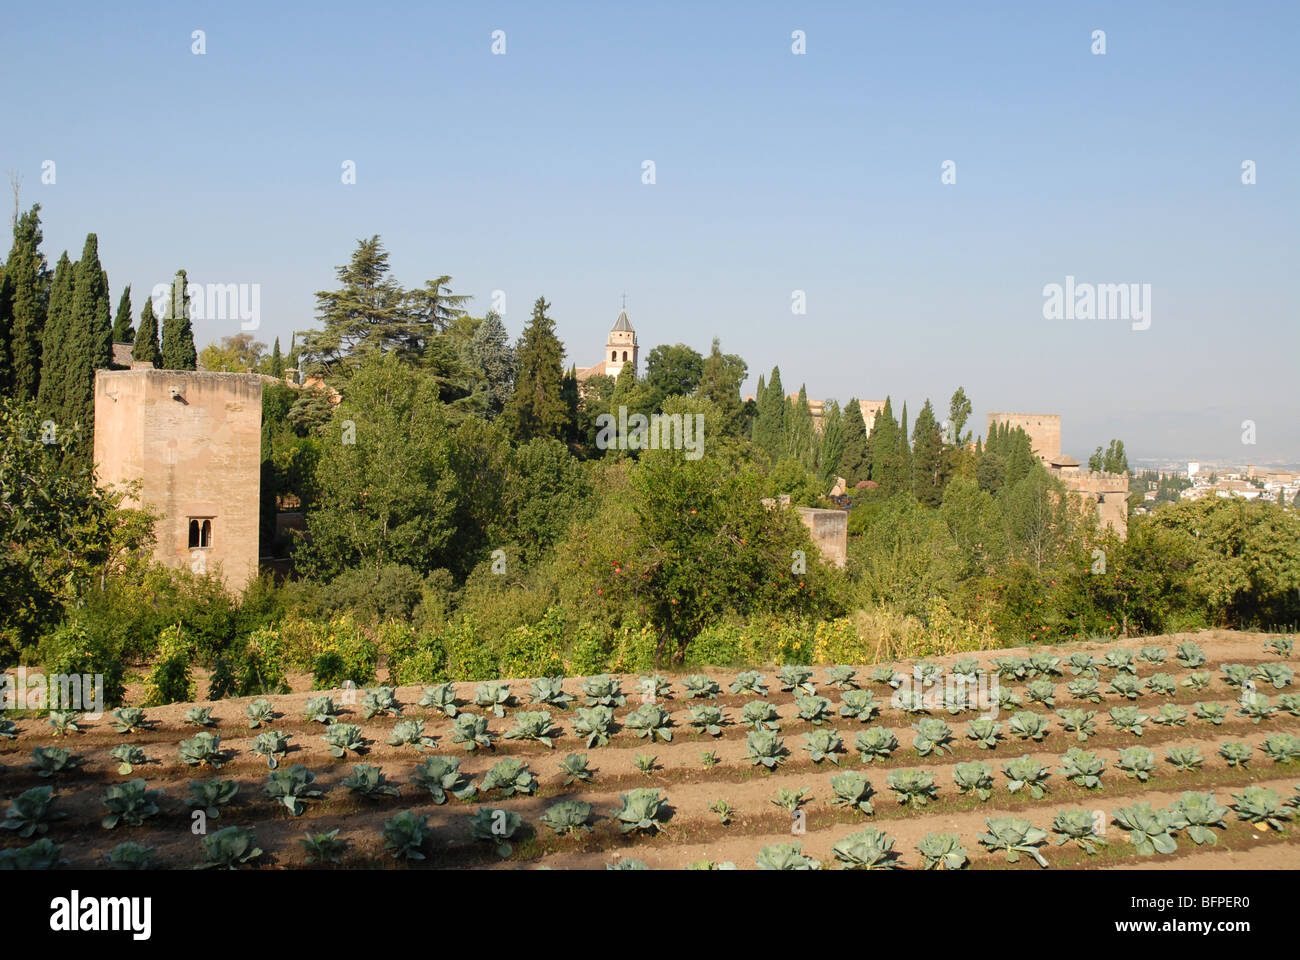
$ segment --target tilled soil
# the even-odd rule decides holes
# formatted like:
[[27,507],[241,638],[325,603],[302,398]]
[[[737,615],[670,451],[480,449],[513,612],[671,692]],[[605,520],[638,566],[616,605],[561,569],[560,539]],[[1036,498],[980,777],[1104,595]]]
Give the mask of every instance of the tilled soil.
[[[206,830],[241,824],[255,829],[264,867],[305,868],[304,835],[336,829],[350,842],[343,866],[399,866],[383,848],[383,821],[408,808],[427,817],[433,834],[421,866],[451,868],[600,868],[631,857],[653,868],[680,868],[704,860],[753,869],[757,852],[769,844],[797,841],[805,854],[833,865],[832,844],[869,825],[888,833],[904,867],[921,866],[916,844],[928,833],[957,833],[974,868],[1007,868],[1006,858],[979,845],[986,818],[1017,815],[1048,831],[1060,809],[1104,810],[1108,844],[1092,855],[1052,834],[1041,849],[1054,868],[1201,866],[1221,869],[1300,866],[1300,812],[1286,833],[1250,825],[1231,811],[1214,847],[1199,847],[1181,833],[1174,855],[1140,856],[1111,815],[1115,809],[1141,801],[1167,807],[1185,790],[1212,792],[1224,806],[1247,785],[1269,786],[1285,799],[1300,793],[1300,765],[1275,764],[1259,747],[1272,732],[1300,733],[1300,718],[1280,711],[1258,722],[1238,714],[1240,692],[1225,681],[1220,664],[1284,662],[1300,674],[1300,660],[1280,658],[1264,648],[1264,634],[1212,631],[1111,643],[1079,643],[1050,648],[1063,659],[1052,708],[1027,700],[1023,681],[1000,681],[1020,694],[1025,705],[999,713],[1004,726],[1016,709],[1046,715],[1050,730],[1041,741],[1022,740],[1004,728],[995,749],[985,750],[966,737],[966,724],[978,713],[934,711],[953,731],[949,751],[918,755],[912,726],[920,717],[891,707],[889,686],[870,682],[871,666],[858,667],[856,683],[874,692],[879,712],[866,723],[838,715],[842,693],[824,681],[824,667],[813,668],[817,693],[833,703],[827,722],[816,726],[798,718],[793,692],[781,691],[776,668],[762,668],[787,754],[771,773],[749,761],[740,708],[758,697],[727,692],[738,670],[706,669],[723,691],[714,701],[687,700],[681,674],[669,675],[669,696],[655,701],[672,716],[672,741],[648,743],[620,722],[643,701],[637,676],[620,676],[627,704],[615,708],[616,725],[609,744],[590,748],[574,731],[575,707],[584,702],[579,678],[566,679],[564,690],[576,698],[568,710],[529,703],[530,680],[508,681],[515,700],[501,720],[489,714],[489,729],[499,737],[511,730],[515,712],[544,709],[552,713],[554,745],[498,738],[491,749],[469,753],[451,741],[452,720],[417,705],[422,687],[397,688],[405,718],[420,720],[436,745],[424,750],[387,744],[397,718],[361,716],[361,696],[326,690],[343,704],[342,722],[359,724],[368,742],[363,754],[336,759],[320,736],[326,728],[303,717],[308,678],[297,678],[300,692],[268,698],[279,715],[270,727],[249,730],[243,699],[210,703],[226,761],[218,770],[192,768],[179,761],[177,744],[198,731],[182,722],[190,703],[148,709],[150,727],[125,736],[114,731],[109,715],[83,724],[83,732],[59,738],[42,718],[19,718],[17,739],[0,741],[0,797],[6,802],[29,787],[52,784],[67,818],[51,824],[48,834],[73,867],[102,866],[105,853],[126,839],[154,847],[158,867],[190,867],[201,859],[199,830],[187,801],[189,781],[219,776],[239,782],[239,795]],[[1101,668],[1101,703],[1076,702],[1067,691],[1069,653],[1082,650],[1099,657],[1113,647],[1163,646],[1171,656],[1163,665],[1137,664],[1140,678],[1163,672],[1180,682],[1191,672],[1172,659],[1177,644],[1191,638],[1205,650],[1213,679],[1206,690],[1124,699],[1109,688],[1115,671]],[[424,756],[452,755],[475,784],[502,756],[524,759],[538,780],[534,795],[490,795],[438,805],[408,778]],[[266,759],[249,752],[258,734],[267,728],[290,735],[289,752],[280,765],[305,764],[324,793],[297,818],[261,792],[268,772]],[[104,789],[134,777],[163,792],[159,814],[139,827],[101,828]],[[622,834],[608,817],[622,794],[638,787],[656,787],[666,798],[670,813],[658,834]],[[467,816],[483,806],[516,810],[525,820],[508,858],[472,838]],[[566,798],[589,802],[597,817],[590,832],[559,836],[538,820],[548,806]],[[1185,725],[1144,724],[1141,737],[1117,729],[1108,719],[1111,707],[1135,704],[1152,717],[1169,701],[1188,709]],[[900,805],[886,782],[890,772],[905,768],[930,772],[938,797],[919,809]],[[861,770],[872,783],[872,815],[832,805],[831,777],[844,770]],[[1066,781],[1059,771],[1061,754],[1077,745],[1105,760],[1101,789],[1087,790]],[[1003,764],[1027,753],[1051,772],[1042,799],[1008,791]],[[360,762],[379,765],[401,795],[372,801],[353,796],[340,782]],[[987,801],[959,793],[952,776],[956,763],[980,759],[993,769],[994,793]],[[892,756],[864,764],[853,744],[857,733],[886,726],[900,742]],[[42,779],[29,763],[36,746],[70,748],[77,768]],[[1120,748],[1141,745],[1153,752],[1157,768],[1146,783],[1128,777],[1116,765]],[[835,763],[812,763],[802,736],[816,729],[836,730],[844,746]],[[689,707],[707,702],[722,709],[731,722],[716,738],[689,727]],[[1057,709],[1096,710],[1095,731],[1084,743],[1063,728]],[[569,752],[587,754],[594,782],[566,785],[556,762]],[[108,751],[123,742],[140,746],[150,761],[124,776]],[[1196,747],[1204,759],[1199,769],[1179,773],[1164,758],[1170,747]],[[1251,761],[1231,768],[1217,751],[1228,739],[1252,746]],[[808,791],[798,819],[772,801],[781,789]],[[1224,704],[1228,718],[1217,726],[1191,713],[1194,702]],[[995,659],[1045,649],[1025,648],[971,653],[989,670]],[[475,683],[461,683],[456,692],[472,714]],[[657,765],[646,775],[633,765],[637,754],[654,755]],[[733,814],[725,826],[709,805],[725,800]],[[25,845],[10,831],[0,831],[0,848]],[[1269,697],[1298,690],[1259,685]],[[1023,855],[1017,868],[1039,869]],[[705,765],[703,752],[712,750],[717,763]],[[956,656],[930,660],[947,667]]]

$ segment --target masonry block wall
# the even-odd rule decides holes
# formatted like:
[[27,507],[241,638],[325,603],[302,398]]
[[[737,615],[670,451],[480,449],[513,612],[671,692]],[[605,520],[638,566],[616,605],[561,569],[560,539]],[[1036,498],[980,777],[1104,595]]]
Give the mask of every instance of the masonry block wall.
[[1059,415],[1024,413],[1008,413],[999,412],[988,414],[988,435],[996,422],[1022,428],[1030,438],[1034,453],[1046,464],[1058,459],[1061,453],[1061,421]]
[[842,569],[847,564],[847,526],[848,512],[836,509],[824,509],[797,507],[801,521],[807,528],[824,562],[831,564]]
[[156,526],[155,559],[169,566],[221,574],[231,588],[241,589],[257,576],[259,553],[260,454],[262,379],[257,375],[139,369],[120,371],[96,371],[94,456],[99,482],[108,487],[139,480],[138,501],[131,501],[162,515]]

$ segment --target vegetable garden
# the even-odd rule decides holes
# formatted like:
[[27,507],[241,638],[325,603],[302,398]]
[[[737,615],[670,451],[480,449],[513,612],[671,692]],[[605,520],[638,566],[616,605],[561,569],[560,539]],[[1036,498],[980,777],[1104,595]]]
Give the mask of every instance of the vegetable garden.
[[[566,678],[323,691],[152,708],[122,707],[94,720],[57,713],[0,718],[0,869],[257,867],[893,869],[1083,868],[1122,865],[1154,866],[1213,851],[1215,867],[1300,865],[1300,707],[1293,642],[1285,637],[1218,631],[1130,643],[1084,643],[864,666],[786,666],[669,675]],[[987,691],[996,713],[977,701],[975,690]]]

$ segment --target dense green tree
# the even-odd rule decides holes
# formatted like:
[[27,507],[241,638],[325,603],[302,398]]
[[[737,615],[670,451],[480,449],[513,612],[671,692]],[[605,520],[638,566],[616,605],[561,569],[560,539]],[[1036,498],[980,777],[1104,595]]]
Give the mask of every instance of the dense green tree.
[[964,432],[964,428],[972,412],[972,405],[963,388],[959,386],[950,399],[949,416],[949,437],[944,439],[959,446],[969,441],[970,437],[969,433]]
[[872,450],[871,479],[878,484],[878,491],[886,497],[910,488],[910,478],[906,472],[906,461],[901,451],[906,441],[900,441],[900,427],[893,415],[891,399],[887,397],[883,407],[876,415],[869,441]]
[[0,347],[0,388],[21,399],[36,399],[40,384],[43,334],[47,316],[51,277],[46,260],[40,248],[43,238],[39,216],[40,205],[34,205],[29,211],[19,216],[15,224],[13,244],[0,281]]
[[916,499],[925,506],[938,507],[943,498],[943,479],[942,475],[944,446],[940,426],[936,421],[931,403],[928,399],[916,420],[913,432],[911,488]]
[[550,306],[542,296],[535,301],[531,318],[516,348],[517,368],[515,388],[506,409],[506,415],[518,440],[524,442],[535,437],[548,437],[562,441],[567,434],[570,411],[564,395],[563,346],[556,335],[554,321],[545,313]]
[[131,286],[127,283],[122,292],[112,330],[112,343],[133,343],[135,338],[135,328],[133,322],[131,295]]
[[871,461],[868,455],[867,433],[860,403],[857,398],[851,398],[841,413],[842,432],[843,436],[842,444],[843,448],[836,475],[844,477],[850,490],[860,481],[870,479],[871,469]]
[[57,415],[61,413],[65,389],[64,373],[68,359],[66,353],[68,347],[70,315],[75,273],[75,267],[64,250],[57,264],[52,281],[48,310],[42,340],[40,383],[38,394],[38,406],[49,415]]
[[484,394],[484,417],[489,420],[494,420],[503,413],[513,392],[516,369],[516,359],[505,328],[498,313],[490,310],[475,330],[471,343],[471,354],[482,378],[481,389]]
[[190,317],[190,299],[186,270],[179,270],[175,276],[162,323],[161,352],[161,368],[171,370],[197,370],[197,357]]
[[906,402],[904,402],[899,428],[896,436],[898,445],[898,453],[900,462],[902,482],[904,489],[911,489],[912,481],[912,454],[909,436],[909,422]]
[[752,427],[752,439],[756,448],[762,451],[773,464],[786,453],[785,416],[788,405],[778,367],[773,367],[765,385],[760,380],[760,388],[755,397],[756,414]]
[[284,363],[278,336],[274,340],[272,353],[268,365],[268,373],[272,376],[278,379],[282,378],[284,373]]
[[703,375],[704,356],[682,342],[674,345],[658,345],[649,352],[646,361],[646,397],[651,406],[650,412],[661,411],[664,400],[671,396],[688,396],[698,388]]
[[336,267],[336,275],[341,285],[337,290],[317,292],[317,319],[323,326],[322,330],[309,332],[300,346],[309,365],[332,375],[345,375],[370,355],[392,349],[403,350],[422,339],[409,318],[409,297],[390,273],[389,255],[377,234],[359,241],[349,263]]
[[747,365],[739,355],[721,353],[719,340],[714,337],[709,355],[705,360],[698,392],[699,396],[713,404],[720,416],[722,427],[727,437],[740,437],[743,425],[744,406],[739,393],[740,387],[747,375]]
[[146,298],[134,339],[132,354],[133,361],[139,363],[149,362],[161,367],[161,351],[159,345],[159,334],[157,320],[154,313],[151,298]]
[[[81,423],[89,434],[94,422],[94,371],[110,367],[112,329],[106,276],[99,261],[96,234],[87,235],[82,255],[75,268],[71,306],[67,316],[67,334],[61,357],[63,386],[60,405],[54,417],[63,424]],[[88,456],[90,451],[84,448],[79,453]]]
[[845,436],[844,419],[837,401],[831,400],[826,402],[823,412],[822,429],[819,440],[820,448],[818,455],[818,477],[827,492],[834,483],[839,471],[845,448]]
[[226,372],[243,373],[250,370],[256,371],[260,367],[265,355],[265,343],[256,341],[250,333],[241,333],[224,337],[218,342],[210,344],[199,354],[199,364],[203,370],[211,372]]

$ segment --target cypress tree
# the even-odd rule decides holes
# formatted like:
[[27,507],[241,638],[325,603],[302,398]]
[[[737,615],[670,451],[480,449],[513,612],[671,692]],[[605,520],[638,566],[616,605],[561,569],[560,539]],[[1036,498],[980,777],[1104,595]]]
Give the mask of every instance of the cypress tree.
[[161,368],[172,370],[195,370],[197,366],[197,355],[189,315],[189,302],[187,274],[185,270],[179,270],[175,276],[167,309],[163,319],[161,350]]
[[0,309],[3,313],[3,329],[0,334],[3,339],[3,386],[6,391],[21,399],[35,400],[40,384],[43,342],[50,292],[50,272],[44,255],[39,248],[43,238],[39,216],[40,205],[34,205],[31,210],[21,215],[15,223],[13,247],[4,269],[4,278],[0,285]]
[[917,500],[927,506],[938,507],[942,501],[943,485],[941,474],[944,449],[942,431],[934,415],[931,403],[927,400],[915,424],[913,435],[911,488]]
[[860,403],[856,398],[851,398],[841,414],[842,452],[838,465],[838,475],[844,477],[847,485],[851,488],[857,483],[870,478],[871,466],[868,454],[866,429]]
[[63,392],[60,408],[65,422],[80,422],[88,430],[93,424],[94,384],[96,370],[109,368],[111,360],[112,327],[106,277],[98,258],[97,237],[93,233],[87,235],[82,257],[76,267],[64,349]]
[[762,429],[757,411],[760,409],[766,390],[764,375],[760,373],[758,379],[753,401],[755,412],[750,425],[750,438],[755,447],[759,447],[759,440]]
[[912,457],[909,439],[907,406],[905,401],[903,408],[897,439],[899,447],[900,469],[900,488],[906,490],[911,490],[912,482]]
[[124,288],[120,298],[116,316],[113,324],[112,339],[113,343],[133,343],[136,331],[133,324],[131,298],[131,287],[128,283]]
[[786,440],[786,429],[785,418],[787,403],[781,380],[779,367],[774,367],[768,380],[765,392],[760,396],[756,396],[757,413],[753,428],[756,444],[768,457],[774,463],[782,458]]
[[818,454],[818,475],[828,489],[834,482],[844,451],[844,428],[843,417],[837,401],[831,400],[826,403],[823,414],[820,447]]
[[796,459],[810,472],[816,471],[817,465],[817,446],[815,442],[813,420],[807,397],[806,385],[801,385],[797,400],[790,402],[785,412],[785,422],[786,456]]
[[898,440],[899,426],[892,413],[891,399],[887,397],[883,407],[876,416],[869,439],[872,454],[871,479],[877,483],[881,492],[887,495],[897,492],[905,487],[903,468]]
[[518,367],[516,386],[507,409],[508,422],[512,425],[516,438],[522,442],[538,437],[564,438],[567,432],[568,406],[564,395],[562,362],[565,350],[554,332],[554,321],[546,315],[549,304],[540,296],[535,302],[531,318],[516,348]]
[[273,348],[270,360],[270,374],[278,379],[283,377],[284,369],[284,363],[278,336],[274,340]]
[[66,353],[68,334],[68,322],[76,268],[64,250],[57,264],[51,286],[49,302],[42,341],[40,379],[37,401],[42,412],[48,415],[61,414],[64,394],[64,370],[68,359]]
[[132,354],[133,361],[137,363],[148,362],[158,366],[160,362],[160,350],[158,342],[158,329],[157,320],[153,311],[152,300],[147,297],[141,314],[140,323],[135,335]]

